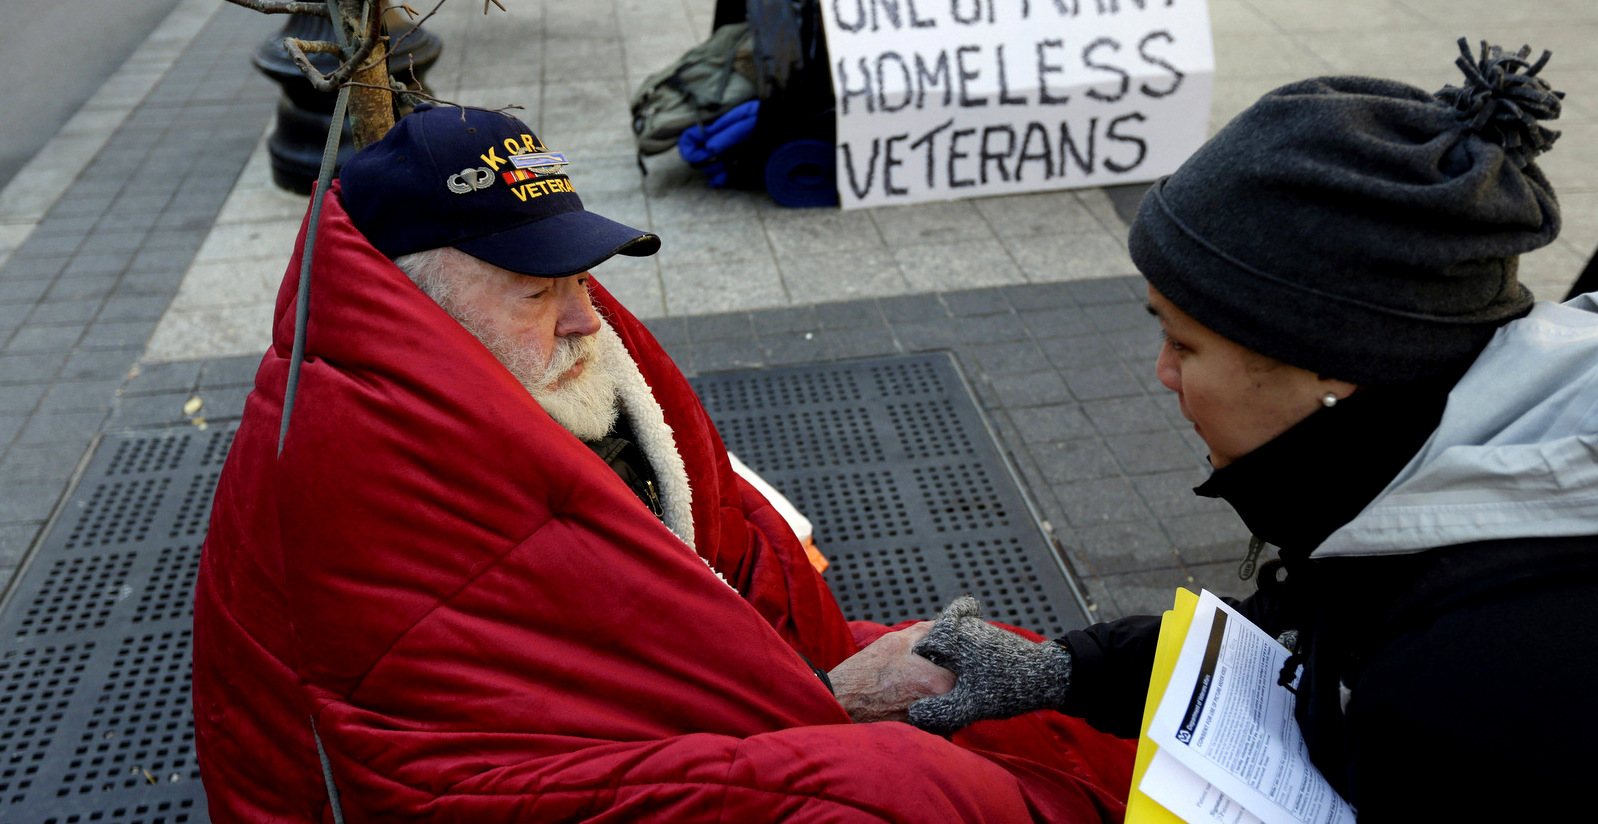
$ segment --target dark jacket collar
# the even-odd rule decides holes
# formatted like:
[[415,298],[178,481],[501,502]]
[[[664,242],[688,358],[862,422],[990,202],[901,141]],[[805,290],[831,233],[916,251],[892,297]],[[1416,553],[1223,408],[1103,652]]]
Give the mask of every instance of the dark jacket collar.
[[1425,442],[1439,423],[1453,379],[1401,386],[1364,388],[1330,408],[1323,408],[1269,442],[1223,468],[1194,490],[1197,495],[1225,499],[1257,537],[1282,549],[1284,557],[1307,555],[1333,532],[1358,514],[1396,475]]

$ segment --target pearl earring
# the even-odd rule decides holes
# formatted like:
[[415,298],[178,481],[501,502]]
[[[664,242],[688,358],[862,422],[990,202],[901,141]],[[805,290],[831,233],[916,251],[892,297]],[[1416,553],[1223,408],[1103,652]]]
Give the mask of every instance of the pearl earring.
[[1334,393],[1329,392],[1322,397],[1321,401],[1324,407],[1330,408],[1335,406],[1338,403],[1339,399]]

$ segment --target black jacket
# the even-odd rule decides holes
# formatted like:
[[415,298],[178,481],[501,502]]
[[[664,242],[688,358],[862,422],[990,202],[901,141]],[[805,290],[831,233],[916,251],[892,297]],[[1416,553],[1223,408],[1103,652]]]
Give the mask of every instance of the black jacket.
[[[1598,766],[1598,537],[1518,539],[1442,547],[1407,555],[1319,560],[1309,552],[1374,498],[1419,447],[1440,416],[1447,386],[1369,393],[1316,415],[1212,477],[1198,492],[1226,498],[1256,533],[1279,547],[1281,557],[1262,568],[1260,591],[1234,606],[1273,636],[1295,629],[1299,636],[1291,667],[1301,666],[1296,713],[1312,758],[1331,784],[1358,809],[1361,821],[1537,820],[1539,812],[1565,815]],[[1137,735],[1158,631],[1158,617],[1133,617],[1094,626],[1059,639],[1074,655],[1068,709],[1102,730],[1129,737]]]

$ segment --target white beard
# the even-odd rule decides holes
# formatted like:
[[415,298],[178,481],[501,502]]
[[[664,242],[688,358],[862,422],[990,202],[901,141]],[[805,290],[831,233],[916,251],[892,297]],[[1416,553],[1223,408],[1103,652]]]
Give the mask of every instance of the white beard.
[[[538,368],[539,354],[512,340],[492,333],[470,316],[457,318],[512,374],[555,422],[581,440],[589,441],[601,439],[610,432],[618,416],[618,384],[623,366],[619,360],[628,358],[624,345],[609,324],[601,317],[601,329],[592,336],[559,338],[546,366]],[[549,386],[579,361],[585,362],[582,373],[555,389]]]

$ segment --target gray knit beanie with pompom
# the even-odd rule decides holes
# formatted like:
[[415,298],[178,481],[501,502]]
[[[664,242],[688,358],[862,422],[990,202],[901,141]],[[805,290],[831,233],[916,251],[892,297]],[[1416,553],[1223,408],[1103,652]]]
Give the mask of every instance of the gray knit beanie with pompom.
[[1290,84],[1269,93],[1223,128],[1175,173],[1155,184],[1142,201],[1129,238],[1131,257],[1153,287],[1201,324],[1250,349],[1326,376],[1364,385],[1403,383],[1447,373],[1472,360],[1499,326],[1528,312],[1533,297],[1517,279],[1518,256],[1549,244],[1560,230],[1560,212],[1553,189],[1534,161],[1559,136],[1539,122],[1559,116],[1562,95],[1539,76],[1550,55],[1530,63],[1530,47],[1511,54],[1483,43],[1479,60],[1460,39],[1465,84],[1432,94],[1402,83],[1365,77],[1323,77]]

